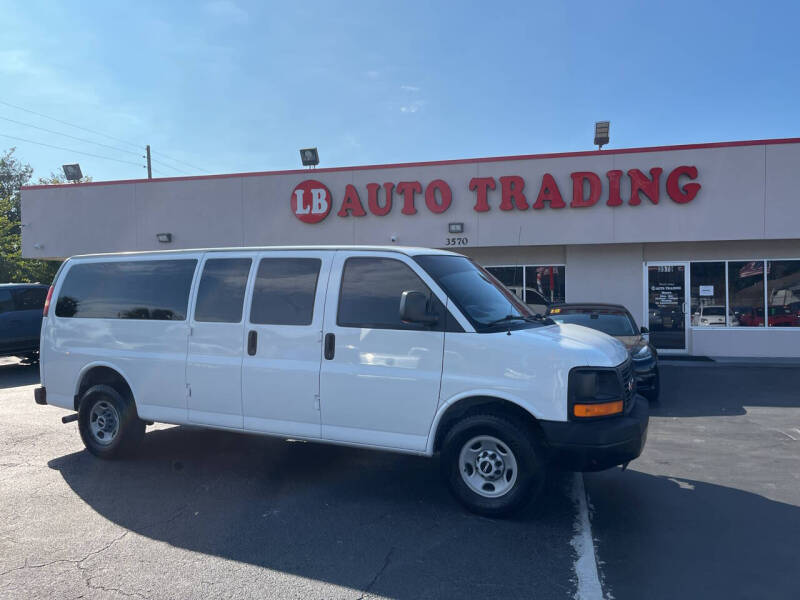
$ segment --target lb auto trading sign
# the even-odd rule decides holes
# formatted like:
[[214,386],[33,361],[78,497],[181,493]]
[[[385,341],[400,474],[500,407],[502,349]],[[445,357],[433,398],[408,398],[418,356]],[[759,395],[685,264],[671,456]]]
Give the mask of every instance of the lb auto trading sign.
[[[526,179],[516,175],[472,178],[464,184],[471,195],[474,211],[481,213],[495,209],[506,212],[536,210],[585,209],[597,205],[606,187],[608,193],[605,204],[612,207],[641,205],[644,197],[654,205],[659,204],[663,168],[653,166],[647,175],[639,169],[607,171],[604,178],[594,172],[584,171],[571,173],[571,197],[565,198],[554,177],[546,172],[533,188],[526,188]],[[368,215],[385,216],[398,209],[401,214],[411,216],[424,209],[437,215],[446,212],[453,203],[453,192],[450,184],[441,179],[434,179],[424,189],[420,181],[369,183],[361,190],[350,184],[345,186],[335,214],[340,218],[361,217]],[[306,180],[297,185],[292,193],[290,204],[292,212],[304,223],[315,224],[325,219],[334,207],[334,197],[325,185],[315,180]],[[701,188],[696,167],[684,165],[675,168],[666,176],[666,192],[671,201],[680,204],[687,204],[695,198]],[[623,177],[628,179],[630,192],[624,199],[621,192]]]

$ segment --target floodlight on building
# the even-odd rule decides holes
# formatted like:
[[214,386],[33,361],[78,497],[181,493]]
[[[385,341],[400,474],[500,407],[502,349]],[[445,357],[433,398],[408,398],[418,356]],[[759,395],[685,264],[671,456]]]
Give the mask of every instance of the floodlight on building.
[[599,150],[601,150],[603,145],[607,145],[609,143],[609,139],[610,121],[601,121],[595,123],[595,129],[594,144],[597,145]]
[[303,166],[313,167],[319,164],[319,157],[317,148],[308,148],[304,149],[300,149],[301,160]]
[[68,181],[77,182],[82,178],[82,172],[79,164],[74,164],[61,165],[65,176]]

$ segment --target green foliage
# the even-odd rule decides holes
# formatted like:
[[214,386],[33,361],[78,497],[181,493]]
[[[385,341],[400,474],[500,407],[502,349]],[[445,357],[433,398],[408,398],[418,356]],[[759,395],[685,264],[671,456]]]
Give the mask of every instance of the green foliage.
[[[20,188],[31,180],[33,170],[29,165],[23,164],[14,157],[15,147],[0,154],[0,283],[11,282],[33,282],[50,283],[60,265],[60,261],[50,261],[23,259],[21,255],[21,227]],[[64,183],[64,179],[52,172],[49,178],[40,178],[38,183],[45,184]],[[87,182],[91,178],[84,178]]]

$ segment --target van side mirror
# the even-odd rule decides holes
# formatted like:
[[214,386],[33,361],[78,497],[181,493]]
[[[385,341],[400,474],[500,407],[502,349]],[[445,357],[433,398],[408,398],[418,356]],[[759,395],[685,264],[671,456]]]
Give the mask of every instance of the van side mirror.
[[401,320],[405,322],[432,325],[438,321],[438,316],[429,312],[427,307],[428,299],[426,295],[418,291],[407,290],[402,292],[399,311]]
[[643,326],[640,327],[640,332],[643,334],[649,333],[649,331],[647,327]]

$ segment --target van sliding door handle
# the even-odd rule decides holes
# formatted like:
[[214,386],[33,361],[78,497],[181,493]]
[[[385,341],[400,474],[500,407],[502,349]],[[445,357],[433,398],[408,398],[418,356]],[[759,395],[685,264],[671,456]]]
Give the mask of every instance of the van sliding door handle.
[[332,333],[326,333],[324,340],[324,358],[328,360],[333,360],[335,353],[335,335]]
[[257,353],[257,332],[254,330],[250,330],[248,336],[247,349],[248,355],[253,356]]

